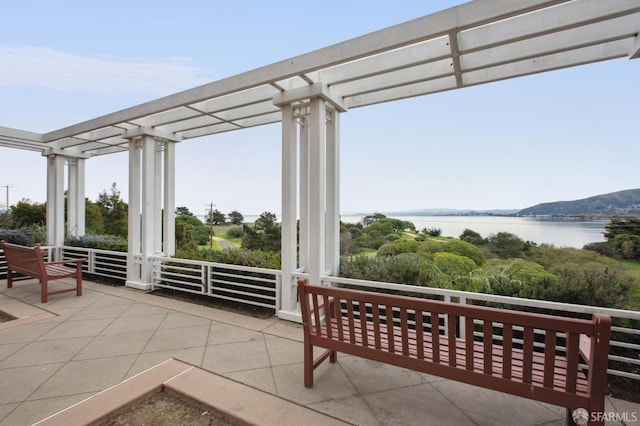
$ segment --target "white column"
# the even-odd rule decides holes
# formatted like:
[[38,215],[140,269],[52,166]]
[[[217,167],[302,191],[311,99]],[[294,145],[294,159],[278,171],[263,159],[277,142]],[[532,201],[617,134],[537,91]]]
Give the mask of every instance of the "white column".
[[77,224],[77,186],[76,165],[76,161],[73,159],[68,159],[67,165],[68,163],[67,178],[68,182],[67,197],[67,216],[66,237],[77,236],[76,232]]
[[292,106],[290,104],[282,106],[282,217],[281,240],[281,265],[282,275],[280,309],[279,316],[285,316],[297,310],[297,294],[293,274],[297,266],[297,217],[296,213],[297,195],[297,181],[296,177],[297,169],[297,129]]
[[163,221],[162,217],[163,199],[162,200],[163,192],[162,188],[163,178],[162,174],[163,164],[163,144],[154,140],[154,204],[153,208],[154,224],[154,236],[153,251],[155,255],[163,252],[162,241]]
[[85,235],[86,231],[86,210],[85,175],[85,159],[77,158],[75,164],[76,198],[76,223],[75,234],[71,234],[77,237]]
[[141,254],[142,258],[141,267],[141,285],[146,288],[150,288],[152,277],[152,264],[149,260],[149,256],[155,255],[155,246],[154,241],[156,224],[155,221],[155,197],[156,191],[155,187],[156,177],[155,165],[156,163],[155,148],[156,142],[153,136],[146,135],[142,137],[142,167],[141,190]]
[[310,230],[309,225],[309,121],[307,116],[300,116],[300,152],[299,156],[300,160],[300,189],[300,208],[299,253],[299,266],[303,271],[308,271],[309,261],[309,234]]
[[325,238],[326,220],[325,216],[326,208],[326,112],[325,101],[319,97],[310,99],[309,132],[309,248],[309,265],[308,270],[310,283],[320,284],[325,271]]
[[326,176],[327,182],[326,228],[326,270],[332,275],[338,275],[339,271],[340,251],[340,194],[339,189],[340,181],[340,156],[339,133],[339,111],[332,110],[330,116],[330,120],[327,120],[327,172]]
[[[65,221],[64,212],[64,170],[65,158],[59,155],[50,155],[47,160],[48,161],[47,180],[47,206],[46,211],[47,245],[58,247],[62,246],[64,242]],[[55,258],[59,257],[56,249]]]
[[164,155],[164,212],[163,233],[164,239],[163,243],[164,255],[171,258],[175,253],[175,142],[170,141],[166,141]]
[[56,167],[55,155],[51,155],[46,158],[47,164],[47,192],[46,215],[46,241],[47,245],[55,245],[55,231],[56,215],[55,217],[56,209],[55,207],[56,203],[55,199],[56,193]]
[[129,143],[129,191],[128,214],[128,247],[127,270],[127,286],[135,287],[139,286],[141,277],[140,272],[140,265],[135,258],[141,255],[141,169],[140,165],[141,159],[141,145],[139,139],[132,138]]
[[85,234],[85,213],[86,209],[85,202],[85,159],[75,158],[67,160],[68,168],[67,212],[67,218],[66,237],[78,237]]

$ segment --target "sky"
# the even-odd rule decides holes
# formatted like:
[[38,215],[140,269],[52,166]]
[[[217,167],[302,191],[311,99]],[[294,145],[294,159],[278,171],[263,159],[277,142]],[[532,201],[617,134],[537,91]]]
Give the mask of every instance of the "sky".
[[[352,110],[341,115],[341,211],[346,214],[433,209],[520,209],[544,202],[578,199],[627,189],[640,188],[638,118],[640,60],[619,59]],[[0,4],[0,126],[44,133],[304,53],[463,3],[455,0],[405,1],[358,1],[326,0],[309,5],[290,0],[227,2],[208,0],[163,1],[3,0]],[[281,131],[279,123],[180,142],[176,149],[176,206],[187,206],[194,214],[204,214],[211,204],[225,214],[235,209],[246,215],[281,212]],[[46,202],[46,160],[39,153],[0,147],[0,207],[23,200]],[[94,201],[115,182],[125,202],[128,195],[128,159],[126,153],[90,158],[86,163],[86,196]]]

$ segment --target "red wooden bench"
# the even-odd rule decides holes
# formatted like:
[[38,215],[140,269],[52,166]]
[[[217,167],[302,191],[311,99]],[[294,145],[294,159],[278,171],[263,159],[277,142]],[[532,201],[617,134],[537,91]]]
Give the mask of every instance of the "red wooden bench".
[[[592,320],[585,320],[452,303],[348,289],[311,285],[301,278],[298,285],[304,333],[304,383],[306,387],[313,387],[313,372],[324,360],[337,361],[337,351],[531,399],[565,407],[567,411],[567,424],[574,424],[572,412],[582,407],[589,413],[604,413],[604,408],[611,319],[605,315],[593,315]],[[313,346],[328,349],[313,359]],[[591,421],[598,416],[589,414]],[[604,424],[596,421],[589,424]]]
[[[2,246],[5,258],[7,262],[7,287],[12,289],[13,281],[17,281],[32,278],[36,278],[40,280],[41,286],[41,299],[42,303],[47,303],[48,296],[67,292],[76,291],[78,297],[82,295],[82,264],[87,259],[77,259],[49,262],[45,262],[42,250],[38,247],[27,247],[8,243],[1,240],[0,245]],[[61,279],[69,277],[76,277],[76,287],[67,289],[49,292],[48,285],[49,280]],[[14,273],[18,273],[25,276],[18,278],[14,277]],[[72,264],[76,266],[66,266]]]

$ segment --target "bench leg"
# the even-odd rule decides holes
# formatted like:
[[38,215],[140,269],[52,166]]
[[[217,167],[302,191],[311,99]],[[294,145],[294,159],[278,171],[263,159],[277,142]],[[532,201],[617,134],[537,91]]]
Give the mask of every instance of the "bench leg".
[[304,386],[310,389],[313,385],[313,372],[314,368],[313,351],[313,346],[305,342],[304,345]]
[[7,272],[7,288],[12,288],[13,286],[13,275],[12,271],[8,269]]
[[76,289],[77,296],[82,296],[82,273],[79,269],[77,277],[77,291]]
[[41,282],[41,301],[43,304],[48,302],[48,281],[46,277],[45,277],[40,280]]

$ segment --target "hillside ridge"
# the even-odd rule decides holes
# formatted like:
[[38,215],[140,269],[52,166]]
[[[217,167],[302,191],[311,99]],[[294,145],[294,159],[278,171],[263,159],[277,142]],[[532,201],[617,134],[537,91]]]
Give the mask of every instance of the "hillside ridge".
[[640,215],[640,189],[630,189],[610,193],[593,196],[582,199],[570,201],[562,201],[542,203],[523,209],[516,213],[517,216],[577,216],[581,215],[600,216],[636,216]]

